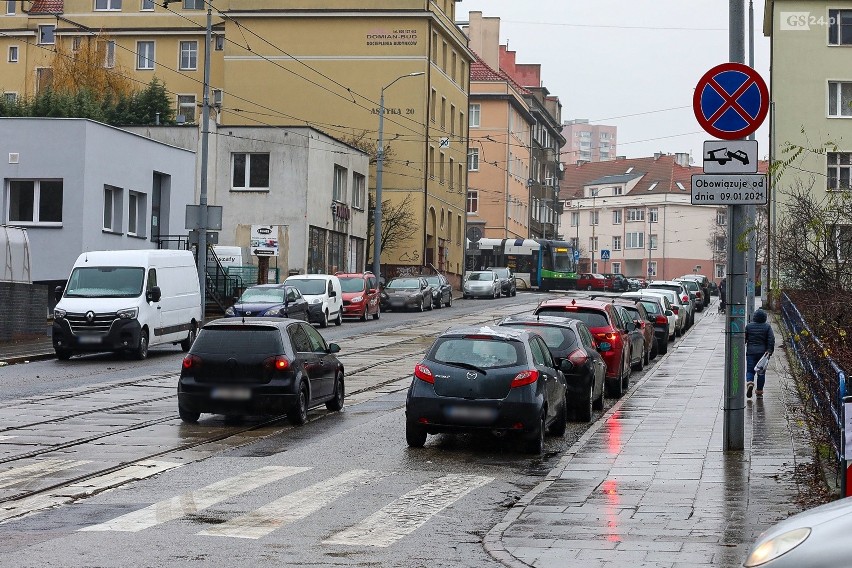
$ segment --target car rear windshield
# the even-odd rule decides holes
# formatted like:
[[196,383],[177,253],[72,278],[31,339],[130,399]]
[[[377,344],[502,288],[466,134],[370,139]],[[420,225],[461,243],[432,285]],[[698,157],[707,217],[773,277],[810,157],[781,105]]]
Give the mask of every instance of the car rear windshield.
[[586,324],[588,328],[606,327],[610,325],[605,314],[601,311],[592,309],[580,308],[543,307],[535,313],[542,315],[547,315],[579,320]]
[[451,364],[472,365],[478,368],[483,369],[518,366],[526,363],[525,351],[521,342],[516,340],[511,340],[484,338],[456,337],[445,337],[437,339],[428,358],[439,363]]
[[654,302],[646,301],[641,302],[649,314],[661,314],[661,309],[660,305]]
[[286,284],[291,285],[299,290],[304,295],[322,295],[326,293],[327,289],[327,284],[325,280],[319,279],[293,279],[287,278]]
[[701,288],[700,287],[696,281],[686,280],[681,282],[683,284],[686,289],[693,291],[697,291]]
[[394,279],[389,282],[387,286],[388,289],[420,289],[420,284],[419,279]]
[[433,277],[427,277],[425,278],[428,283],[433,286],[440,286],[441,284],[440,278],[436,276],[431,276]]
[[631,317],[634,319],[641,319],[641,314],[640,314],[638,309],[634,307],[628,306],[623,306],[623,307],[626,311],[630,313]]
[[500,327],[510,327],[520,329],[539,334],[544,340],[549,349],[554,350],[566,350],[577,344],[577,339],[573,330],[562,327],[532,324],[518,323],[504,323]]
[[262,303],[277,304],[284,303],[285,299],[285,290],[278,288],[248,288],[242,295],[238,301],[242,303]]
[[679,294],[681,291],[681,287],[674,285],[653,284],[648,287],[652,289],[668,290]]
[[490,272],[475,272],[470,274],[468,279],[472,281],[494,281],[494,273]]
[[508,269],[504,268],[495,268],[490,270],[495,273],[501,278],[508,278],[509,276]]
[[192,347],[192,352],[198,354],[206,353],[211,354],[264,354],[277,355],[283,352],[280,333],[277,328],[265,327],[252,327],[244,326],[234,327],[219,326],[215,327],[202,329]]
[[340,279],[342,292],[347,293],[361,292],[365,290],[365,283],[363,278],[355,277],[344,277]]

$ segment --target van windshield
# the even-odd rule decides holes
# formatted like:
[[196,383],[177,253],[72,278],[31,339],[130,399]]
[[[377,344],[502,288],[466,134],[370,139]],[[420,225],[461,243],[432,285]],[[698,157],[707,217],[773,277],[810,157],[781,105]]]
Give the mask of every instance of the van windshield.
[[326,281],[322,279],[291,279],[287,278],[286,284],[291,285],[299,290],[304,295],[322,295],[326,293],[327,289]]
[[78,267],[73,270],[65,290],[65,297],[131,298],[140,296],[142,292],[145,270],[141,267]]

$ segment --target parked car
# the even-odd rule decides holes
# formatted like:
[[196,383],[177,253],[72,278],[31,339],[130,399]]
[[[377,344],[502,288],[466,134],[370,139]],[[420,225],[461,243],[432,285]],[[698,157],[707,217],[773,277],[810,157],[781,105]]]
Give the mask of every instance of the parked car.
[[300,291],[309,304],[309,322],[317,323],[323,328],[327,327],[330,321],[334,321],[335,325],[342,325],[343,311],[342,288],[338,276],[323,274],[303,274],[290,276],[285,280],[285,284],[293,286]]
[[452,307],[452,295],[453,293],[452,286],[446,278],[441,274],[437,274],[424,277],[430,285],[432,289],[434,307],[439,308],[443,306]]
[[433,303],[432,288],[424,277],[399,277],[391,279],[385,286],[381,295],[381,306],[384,311],[413,309],[421,311],[433,310]]
[[638,324],[634,321],[633,316],[623,305],[614,304],[623,322],[630,345],[630,351],[631,357],[629,361],[632,370],[639,371],[643,370],[645,363],[646,345],[644,335]]
[[497,274],[492,271],[488,270],[486,271],[475,271],[468,273],[463,284],[463,297],[468,298],[483,297],[500,298],[500,283]]
[[664,297],[669,301],[669,308],[673,313],[676,319],[675,332],[675,336],[680,336],[685,332],[687,327],[686,322],[686,317],[687,313],[683,306],[679,300],[678,294],[670,290],[660,289],[649,289],[641,291],[642,294],[653,295]]
[[653,322],[642,303],[629,298],[619,298],[613,302],[627,311],[629,317],[634,323],[643,336],[643,346],[644,364],[648,365],[652,359],[656,358],[658,351],[656,344]]
[[517,291],[515,277],[513,270],[507,267],[492,267],[487,269],[496,273],[500,281],[501,294],[505,296],[516,296]]
[[659,354],[667,354],[668,342],[673,341],[677,334],[678,326],[678,317],[672,308],[670,300],[664,295],[643,290],[638,292],[630,292],[622,295],[623,298],[630,299],[642,303],[649,315],[654,317],[655,336],[657,339],[657,347]]
[[[602,410],[604,403],[604,385],[606,370],[606,365],[590,332],[582,321],[559,317],[521,315],[504,318],[498,325],[538,333],[545,341],[556,363],[562,370],[566,381],[568,410],[571,416],[580,421],[588,422],[592,420],[593,410]],[[570,370],[562,366],[563,360],[570,363]]]
[[631,372],[631,362],[633,358],[627,330],[621,316],[612,303],[595,300],[584,300],[560,298],[542,301],[534,311],[534,315],[546,315],[580,320],[589,328],[597,345],[609,345],[610,349],[603,352],[604,360],[607,365],[606,384],[607,397],[619,398],[628,386]]
[[380,318],[381,312],[379,287],[377,279],[373,273],[368,271],[361,273],[335,273],[341,284],[343,303],[343,317],[356,317],[363,321],[367,321],[369,315],[376,321]]
[[702,298],[704,303],[704,307],[708,306],[710,302],[710,297],[712,294],[715,284],[707,276],[700,274],[687,274],[677,279],[689,279],[697,282],[702,291]]
[[183,422],[196,423],[202,413],[223,414],[227,416],[285,414],[291,423],[299,425],[306,423],[308,409],[324,403],[329,410],[340,411],[344,403],[344,368],[335,355],[341,349],[335,343],[328,344],[310,324],[290,319],[247,318],[216,320],[205,325],[183,361],[178,386],[178,412]]
[[602,275],[608,279],[612,282],[611,290],[617,292],[624,292],[629,290],[629,283],[627,278],[622,274],[610,273],[606,273]]
[[642,283],[639,279],[635,278],[628,278],[628,291],[636,291],[642,288]]
[[711,280],[710,285],[710,295],[715,296],[719,296],[719,284]]
[[674,304],[679,304],[682,309],[686,311],[684,325],[682,328],[682,333],[687,330],[694,324],[695,305],[683,285],[675,281],[651,281],[648,286],[648,290],[668,290],[675,294]]
[[494,431],[517,434],[522,437],[527,451],[537,454],[543,452],[545,432],[549,430],[554,435],[563,436],[567,426],[566,383],[542,337],[535,333],[498,327],[477,327],[448,330],[437,338],[421,363],[416,365],[406,401],[406,440],[410,447],[423,447],[429,434],[460,431]]
[[743,566],[747,568],[832,568],[840,566],[846,566],[849,561],[849,548],[846,538],[852,528],[852,498],[847,497],[794,515],[775,524],[760,535],[752,547]]
[[225,310],[225,317],[280,317],[308,321],[309,317],[308,310],[308,304],[299,291],[295,287],[284,284],[266,284],[248,287],[233,305]]
[[697,281],[691,279],[682,278],[674,280],[684,286],[689,294],[690,298],[692,298],[694,302],[694,307],[696,312],[702,312],[705,306],[704,301],[704,292]]
[[590,273],[584,273],[578,275],[576,286],[577,290],[613,291],[613,284],[612,280],[607,278],[602,274]]

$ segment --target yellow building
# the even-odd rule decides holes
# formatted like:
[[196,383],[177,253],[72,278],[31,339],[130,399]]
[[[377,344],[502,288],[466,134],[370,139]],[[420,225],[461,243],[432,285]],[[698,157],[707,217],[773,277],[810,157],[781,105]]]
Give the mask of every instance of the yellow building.
[[[395,208],[404,203],[416,229],[388,245],[382,258],[387,276],[412,272],[429,265],[458,276],[462,271],[466,188],[469,72],[472,57],[465,35],[454,23],[456,0],[213,0],[213,39],[210,82],[220,125],[309,125],[344,141],[360,137],[376,146],[380,94],[385,87],[384,137],[386,152],[382,199]],[[163,81],[185,123],[199,120],[202,96],[206,3],[202,0],[171,1],[165,9],[160,0],[38,0],[2,3],[9,15],[0,16],[0,49],[9,56],[0,62],[0,89],[11,96],[32,96],[49,81],[54,57],[68,57],[94,40],[106,66],[130,78],[141,88],[154,77]],[[396,79],[416,72],[423,75]]]

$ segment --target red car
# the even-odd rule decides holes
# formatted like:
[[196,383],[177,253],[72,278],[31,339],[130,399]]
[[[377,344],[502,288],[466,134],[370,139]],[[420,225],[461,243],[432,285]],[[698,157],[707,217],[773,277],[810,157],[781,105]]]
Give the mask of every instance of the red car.
[[380,296],[377,277],[371,272],[361,273],[335,273],[341,283],[343,306],[343,317],[358,318],[362,321],[366,321],[371,314],[374,320],[380,319]]
[[611,398],[619,398],[628,387],[633,356],[626,325],[621,316],[612,304],[601,301],[563,298],[542,301],[533,314],[564,317],[583,321],[592,333],[594,340],[602,354],[607,367],[606,376],[606,386],[607,396]]
[[600,274],[595,274],[587,273],[585,274],[579,274],[576,286],[577,290],[604,291],[613,291],[614,287],[614,283],[612,279]]

